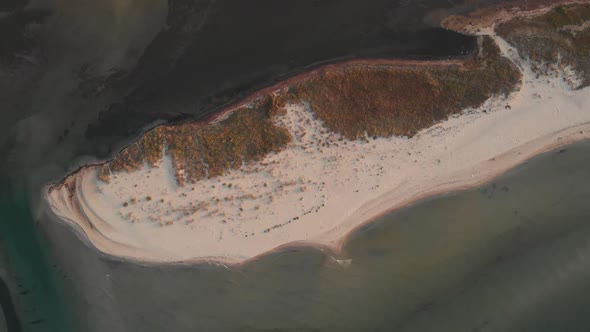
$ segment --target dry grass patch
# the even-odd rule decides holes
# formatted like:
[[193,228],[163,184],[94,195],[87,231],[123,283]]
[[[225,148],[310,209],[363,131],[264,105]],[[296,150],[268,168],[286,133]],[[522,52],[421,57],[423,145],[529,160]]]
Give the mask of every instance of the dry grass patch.
[[[532,60],[536,71],[541,74],[547,74],[556,69],[561,69],[565,66],[570,66],[582,78],[582,83],[575,88],[582,88],[590,85],[590,4],[558,6],[544,15],[531,18],[516,18],[500,25],[496,29],[497,33],[511,44],[517,48],[521,57]],[[555,64],[558,68],[552,68]]]
[[[142,168],[144,164],[156,168],[165,154],[171,158],[177,183],[181,186],[208,177],[213,177],[225,174],[228,170],[240,168],[243,164],[262,160],[268,153],[281,151],[293,139],[287,129],[276,125],[274,118],[283,113],[286,102],[308,102],[318,118],[325,123],[324,136],[339,133],[348,139],[387,137],[393,135],[413,136],[418,130],[428,127],[466,108],[479,106],[491,96],[509,94],[520,81],[520,73],[508,59],[504,58],[491,38],[484,36],[481,40],[481,52],[459,65],[446,64],[405,66],[391,65],[348,65],[327,69],[309,77],[285,90],[262,97],[250,107],[243,107],[235,111],[222,121],[207,124],[192,122],[157,127],[147,133],[135,143],[126,148],[113,160],[101,168],[99,176],[101,180],[108,182],[112,173],[128,172]],[[326,148],[335,143],[333,138],[319,142]],[[227,184],[225,188],[231,188],[233,184]]]
[[470,107],[478,107],[489,98],[496,95],[506,95],[513,91],[520,80],[520,74],[516,67],[506,58],[501,55],[498,47],[490,37],[483,37],[481,53],[463,65],[435,66],[377,66],[353,65],[326,70],[314,77],[295,86],[295,93],[303,100],[307,101],[315,113],[330,130],[341,134],[350,139],[364,138],[373,136],[388,137],[392,135],[411,136],[421,129],[429,127],[453,114]]
[[128,172],[140,169],[146,163],[152,167],[157,166],[163,156],[164,151],[172,160],[178,184],[192,183],[206,177],[212,177],[224,174],[226,170],[239,168],[243,162],[249,162],[259,160],[269,153],[279,151],[291,140],[291,136],[286,129],[276,126],[271,119],[282,111],[284,103],[280,96],[267,96],[258,101],[252,108],[244,107],[235,111],[224,120],[217,123],[205,125],[198,122],[190,122],[174,125],[169,125],[157,127],[147,133],[135,143],[129,146],[119,153],[114,160],[103,166],[99,174],[101,180],[109,183],[111,172]]

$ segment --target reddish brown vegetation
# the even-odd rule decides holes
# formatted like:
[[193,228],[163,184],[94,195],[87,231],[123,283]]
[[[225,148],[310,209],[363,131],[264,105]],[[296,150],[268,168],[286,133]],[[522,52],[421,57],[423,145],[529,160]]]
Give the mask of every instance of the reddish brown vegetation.
[[267,154],[274,151],[278,151],[292,139],[286,129],[276,126],[270,119],[284,107],[284,102],[280,96],[268,96],[258,101],[251,108],[243,107],[235,111],[224,120],[213,124],[205,124],[194,122],[156,127],[147,133],[135,143],[122,150],[114,160],[102,166],[99,177],[104,181],[109,181],[111,172],[115,173],[125,171],[129,172],[140,169],[145,163],[149,166],[153,167],[158,165],[164,153],[171,158],[178,183],[193,182],[208,176],[212,177],[223,174],[227,170],[232,168],[236,169],[240,167],[242,163],[260,159]]
[[242,107],[220,122],[208,124],[193,122],[158,127],[150,131],[135,143],[126,148],[112,161],[101,168],[100,177],[103,181],[109,181],[111,172],[133,171],[142,167],[144,163],[153,167],[160,162],[164,153],[171,158],[177,181],[180,185],[207,177],[217,176],[232,168],[237,169],[244,163],[260,159],[271,152],[280,150],[292,139],[287,130],[276,125],[271,119],[282,111],[287,100],[294,102],[308,102],[319,119],[323,120],[327,128],[350,139],[366,135],[373,136],[410,135],[468,107],[477,107],[491,96],[511,93],[519,81],[520,75],[511,62],[502,56],[491,38],[487,37],[481,41],[482,47],[479,55],[462,63],[446,63],[418,65],[385,65],[349,64],[324,70],[308,76],[277,94],[270,94],[257,101],[253,107]]
[[520,79],[520,73],[509,60],[501,56],[499,50],[491,38],[485,37],[482,41],[482,54],[462,65],[438,66],[348,66],[324,71],[314,77],[295,86],[295,93],[301,99],[308,102],[313,110],[329,129],[342,134],[350,139],[367,136],[414,135],[418,130],[426,128],[456,112],[469,107],[478,107],[492,95],[505,95],[513,91]]

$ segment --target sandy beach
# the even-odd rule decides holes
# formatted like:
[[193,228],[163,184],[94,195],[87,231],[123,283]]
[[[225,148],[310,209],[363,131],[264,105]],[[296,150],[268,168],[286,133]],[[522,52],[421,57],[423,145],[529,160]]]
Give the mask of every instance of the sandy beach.
[[205,179],[193,185],[177,186],[171,161],[165,156],[156,168],[146,167],[136,172],[113,174],[109,185],[97,179],[99,166],[90,166],[65,179],[63,184],[50,186],[45,197],[53,213],[82,232],[98,250],[116,257],[152,263],[191,263],[205,261],[239,264],[281,247],[296,245],[311,245],[330,249],[342,259],[347,259],[341,249],[348,234],[379,216],[428,196],[475,186],[491,179],[542,152],[590,137],[590,89],[572,90],[576,77],[567,69],[554,76],[537,76],[515,50],[488,28],[477,33],[492,35],[505,55],[516,63],[523,75],[523,84],[519,90],[506,99],[494,98],[478,109],[469,109],[411,137],[371,138],[349,141],[325,129],[305,103],[288,104],[286,114],[276,118],[277,125],[288,129],[294,140],[281,152],[268,155],[261,161],[248,164],[223,176]]

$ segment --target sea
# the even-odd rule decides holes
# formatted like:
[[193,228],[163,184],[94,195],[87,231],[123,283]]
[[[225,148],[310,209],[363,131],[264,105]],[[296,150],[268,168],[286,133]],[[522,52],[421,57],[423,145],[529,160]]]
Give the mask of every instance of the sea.
[[192,266],[153,266],[127,263],[102,256],[81,241],[65,226],[50,224],[45,227],[49,241],[46,245],[53,257],[45,274],[37,275],[38,282],[53,285],[63,307],[38,309],[30,314],[27,323],[34,319],[48,319],[47,324],[59,313],[75,331],[453,331],[590,331],[590,203],[590,142],[581,142],[537,157],[494,180],[479,187],[429,198],[382,217],[352,235],[345,245],[343,255],[336,258],[331,252],[307,247],[293,248],[268,255],[239,267],[230,267],[219,264],[203,264]]
[[[48,17],[44,63],[28,71],[16,72],[35,84],[12,106],[24,109],[0,111],[0,261],[0,331],[74,331],[572,331],[590,331],[590,142],[581,142],[540,155],[481,187],[432,197],[386,215],[351,235],[337,259],[331,252],[312,248],[294,248],[267,255],[237,268],[212,263],[187,266],[133,264],[100,254],[81,236],[54,219],[41,200],[43,187],[85,163],[107,158],[153,124],[202,118],[258,89],[321,64],[359,57],[389,57],[443,59],[466,56],[474,47],[474,39],[435,27],[441,17],[499,1],[400,1],[306,0],[277,3],[271,0],[239,1],[145,1],[144,5],[115,6],[115,2],[78,1],[45,4],[55,14]],[[123,65],[104,74],[105,59]],[[106,92],[94,94],[95,88],[103,86]]]

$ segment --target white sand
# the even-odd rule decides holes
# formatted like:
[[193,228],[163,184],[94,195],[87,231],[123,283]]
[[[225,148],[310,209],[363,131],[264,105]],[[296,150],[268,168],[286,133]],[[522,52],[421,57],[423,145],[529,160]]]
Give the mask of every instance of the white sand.
[[[48,193],[49,203],[55,214],[79,227],[99,250],[115,256],[151,262],[181,262],[205,260],[239,263],[286,244],[307,243],[339,250],[343,239],[356,227],[388,211],[405,205],[425,196],[472,186],[492,178],[540,152],[590,136],[590,89],[571,91],[564,78],[572,80],[571,74],[537,79],[528,67],[505,42],[496,37],[504,53],[520,65],[524,76],[523,88],[507,100],[490,100],[483,108],[468,111],[424,131],[411,139],[397,137],[344,143],[336,134],[327,132],[304,105],[290,105],[286,114],[277,121],[294,135],[294,141],[286,150],[223,176],[178,189],[173,178],[170,161],[165,158],[158,168],[114,175],[108,185],[97,180],[97,167],[90,167],[67,180],[75,184],[76,189],[71,199],[65,186]],[[138,202],[124,206],[134,196]],[[329,142],[329,148],[319,143]]]

